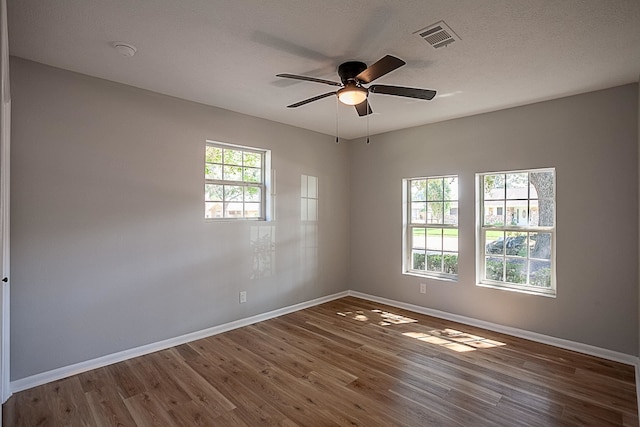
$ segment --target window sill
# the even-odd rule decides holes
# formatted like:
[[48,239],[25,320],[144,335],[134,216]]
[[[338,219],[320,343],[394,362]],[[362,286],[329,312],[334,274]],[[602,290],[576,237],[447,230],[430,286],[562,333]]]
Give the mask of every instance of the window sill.
[[514,292],[527,294],[531,295],[540,296],[551,298],[556,298],[556,291],[552,289],[542,289],[522,288],[506,285],[487,283],[477,283],[476,286],[481,287]]
[[458,282],[458,275],[446,275],[438,276],[440,275],[422,274],[417,272],[411,271],[406,271],[402,273],[404,275],[417,277],[425,279],[430,279],[449,282]]
[[270,221],[263,218],[204,218],[206,223],[227,222],[244,222],[242,221],[251,222],[270,222]]

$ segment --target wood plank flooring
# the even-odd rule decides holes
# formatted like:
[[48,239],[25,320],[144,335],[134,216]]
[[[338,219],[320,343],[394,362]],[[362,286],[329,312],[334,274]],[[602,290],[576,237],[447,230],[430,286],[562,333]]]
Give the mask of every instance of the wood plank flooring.
[[3,423],[7,426],[256,426],[260,425],[305,426],[638,426],[634,367],[349,297],[291,314],[47,384],[15,394],[4,406]]

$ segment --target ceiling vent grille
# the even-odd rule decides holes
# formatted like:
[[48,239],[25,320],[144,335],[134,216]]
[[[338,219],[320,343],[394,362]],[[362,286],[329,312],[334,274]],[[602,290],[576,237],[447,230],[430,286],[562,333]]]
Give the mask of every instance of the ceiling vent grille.
[[417,34],[427,42],[434,48],[439,48],[447,46],[460,38],[443,20],[414,33]]

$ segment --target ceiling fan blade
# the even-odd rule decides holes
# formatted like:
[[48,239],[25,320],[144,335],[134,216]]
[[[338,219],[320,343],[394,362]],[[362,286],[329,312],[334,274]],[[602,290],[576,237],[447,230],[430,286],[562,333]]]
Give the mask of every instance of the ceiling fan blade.
[[276,77],[286,78],[307,81],[314,82],[331,85],[333,86],[337,86],[341,87],[342,85],[341,83],[333,81],[322,79],[312,77],[304,76],[289,74],[277,74]]
[[392,95],[413,98],[419,99],[430,100],[434,98],[436,94],[434,90],[395,86],[381,85],[371,85],[368,89],[370,93],[376,93]]
[[405,61],[391,55],[387,55],[357,75],[356,78],[359,82],[365,83],[369,83],[386,74],[406,64]]
[[368,115],[373,113],[369,103],[367,99],[364,100],[366,101],[364,101],[359,104],[354,105],[354,106],[360,117]]
[[304,100],[287,106],[287,108],[294,108],[313,102],[327,97],[336,94],[336,92],[329,92],[324,94],[323,94],[310,98]]

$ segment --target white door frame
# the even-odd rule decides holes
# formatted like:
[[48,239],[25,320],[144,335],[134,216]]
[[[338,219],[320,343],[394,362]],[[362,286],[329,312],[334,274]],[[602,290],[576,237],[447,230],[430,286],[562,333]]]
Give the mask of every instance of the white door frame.
[[9,238],[10,211],[9,207],[10,199],[10,135],[11,101],[10,92],[7,11],[6,0],[0,0],[0,74],[1,78],[0,133],[0,399],[2,404],[11,396],[10,383],[10,369],[9,356],[10,338],[9,317],[10,297],[8,280],[10,271],[9,252],[10,247]]

